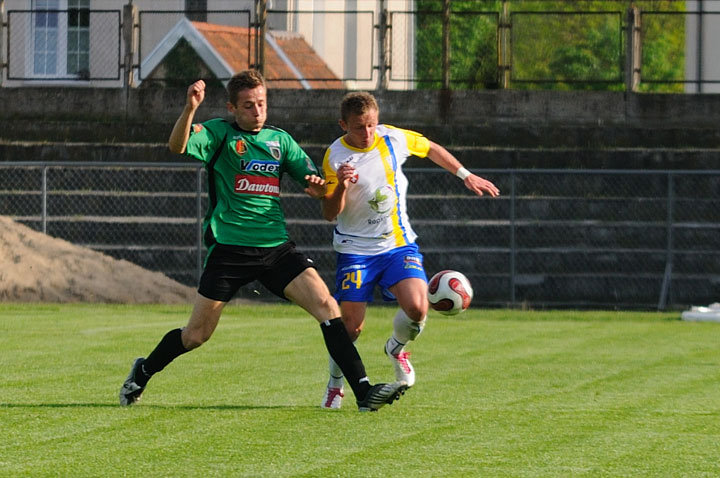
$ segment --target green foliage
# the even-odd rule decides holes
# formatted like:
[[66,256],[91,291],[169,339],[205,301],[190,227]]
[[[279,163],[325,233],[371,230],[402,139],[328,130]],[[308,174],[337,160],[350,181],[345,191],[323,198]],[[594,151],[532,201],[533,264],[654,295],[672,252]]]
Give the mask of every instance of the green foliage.
[[643,15],[642,34],[644,40],[642,52],[642,77],[645,82],[641,86],[644,91],[683,92],[683,83],[656,83],[654,82],[673,81],[680,82],[684,80],[685,73],[684,69],[685,61],[685,15],[665,13],[648,13]]
[[[684,12],[685,1],[642,1],[604,0],[575,2],[569,1],[509,0],[507,4],[511,23],[511,87],[523,89],[598,90],[624,90],[627,9],[634,5],[643,11],[642,50],[642,77],[649,80],[643,87],[646,91],[682,91],[682,83],[667,83],[684,79],[685,16],[672,13]],[[453,0],[450,5],[450,80],[453,88],[483,89],[498,87],[498,25],[503,1],[463,1]],[[416,21],[417,43],[416,77],[420,88],[440,88],[442,77],[442,0],[418,0]]]
[[[298,307],[286,305],[234,305],[227,308],[212,339],[201,348],[178,358],[151,381],[139,405],[124,409],[117,404],[117,392],[134,357],[148,353],[168,330],[186,323],[191,306],[54,305],[1,305],[0,310],[0,345],[3,376],[0,388],[0,419],[3,429],[0,477],[222,476],[284,477],[295,476],[385,477],[390,470],[409,476],[718,476],[717,431],[720,427],[720,396],[717,377],[720,324],[680,322],[677,313],[565,311],[472,310],[451,319],[431,312],[425,332],[409,346],[419,381],[400,401],[375,413],[358,414],[348,389],[343,409],[335,412],[318,408],[327,375],[327,358],[318,324]],[[392,379],[392,367],[380,351],[392,327],[393,308],[372,305],[358,346],[373,381]]]
[[[452,84],[468,89],[489,89],[498,87],[498,54],[497,41],[499,1],[482,1],[478,2],[456,2],[451,4],[450,31],[450,79]],[[443,75],[442,54],[442,0],[418,0],[417,5],[416,26],[416,41],[418,48],[416,67],[417,80],[420,88],[436,89],[441,87]]]

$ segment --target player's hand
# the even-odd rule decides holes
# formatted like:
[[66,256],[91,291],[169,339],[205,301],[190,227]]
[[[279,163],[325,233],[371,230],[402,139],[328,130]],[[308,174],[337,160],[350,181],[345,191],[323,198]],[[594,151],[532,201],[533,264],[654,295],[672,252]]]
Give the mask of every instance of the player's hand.
[[198,80],[189,86],[187,92],[187,105],[194,109],[195,109],[203,102],[205,94],[205,88],[206,86],[204,80]]
[[352,183],[356,183],[358,179],[358,174],[356,169],[349,163],[344,163],[339,166],[336,174],[339,182],[347,188],[348,182]]
[[317,199],[321,199],[327,194],[327,189],[325,181],[322,177],[315,175],[307,175],[303,178],[307,181],[307,186],[303,191],[311,197]]
[[484,192],[488,194],[493,197],[496,197],[500,195],[499,189],[491,182],[485,179],[474,174],[472,174],[466,178],[465,177],[464,183],[468,189],[469,189],[479,196],[482,196]]

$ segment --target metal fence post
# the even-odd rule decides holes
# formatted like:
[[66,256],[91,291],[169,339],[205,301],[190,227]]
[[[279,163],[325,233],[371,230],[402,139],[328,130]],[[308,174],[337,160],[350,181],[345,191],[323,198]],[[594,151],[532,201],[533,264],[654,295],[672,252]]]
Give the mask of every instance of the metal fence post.
[[[7,68],[7,63],[5,55],[6,45],[5,37],[6,33],[6,27],[7,22],[5,10],[5,0],[0,0],[0,87],[3,83],[3,79]],[[9,39],[8,42],[9,45]]]
[[376,89],[380,91],[387,89],[388,79],[387,79],[389,50],[389,45],[387,33],[389,29],[388,20],[388,12],[385,5],[385,0],[380,0],[380,11],[379,15],[380,19],[378,27],[379,64],[378,65],[378,80]]
[[442,89],[446,91],[450,89],[450,0],[443,0],[442,27]]
[[668,173],[667,196],[666,231],[666,259],[665,270],[659,298],[657,309],[662,310],[666,309],[668,292],[672,278],[673,262],[673,219],[674,191],[674,183],[673,172]]
[[255,46],[255,63],[254,68],[264,75],[265,59],[265,37],[267,17],[267,0],[256,0],[256,13]]
[[202,198],[202,175],[203,169],[200,167],[197,168],[196,185],[196,219],[197,223],[196,232],[196,244],[197,248],[196,261],[197,282],[199,282],[202,272],[202,265],[203,233],[202,229],[203,221]]
[[511,65],[510,62],[510,31],[511,27],[508,0],[503,0],[502,5],[502,9],[500,14],[498,42],[498,71],[500,88],[505,89],[509,88],[510,72]]
[[626,48],[626,58],[625,75],[626,91],[636,92],[641,79],[641,65],[642,61],[641,56],[641,17],[639,9],[636,6],[628,9],[627,17]]
[[697,85],[697,93],[703,93],[703,77],[704,73],[703,68],[704,46],[704,5],[702,1],[698,2],[697,40],[697,61],[696,74],[698,82]]
[[44,166],[42,170],[42,191],[41,195],[42,199],[42,206],[41,204],[42,212],[42,231],[45,235],[47,232],[47,171],[48,167]]
[[133,4],[133,0],[130,0],[128,4],[123,6],[122,34],[123,44],[125,49],[125,53],[123,61],[124,75],[123,79],[126,90],[135,86],[134,82],[133,61],[137,48],[135,29],[138,19],[138,8]]
[[516,263],[516,239],[515,235],[516,221],[516,174],[514,170],[511,173],[510,196],[510,276],[510,294],[511,304],[514,308],[516,304],[516,289],[515,285]]

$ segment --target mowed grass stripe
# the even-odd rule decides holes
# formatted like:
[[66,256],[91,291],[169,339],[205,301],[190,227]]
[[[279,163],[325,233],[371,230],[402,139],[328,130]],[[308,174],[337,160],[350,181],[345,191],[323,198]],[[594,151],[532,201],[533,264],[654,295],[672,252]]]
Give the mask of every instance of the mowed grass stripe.
[[[324,411],[318,407],[325,383],[327,358],[318,324],[299,308],[283,305],[229,306],[212,340],[196,351],[182,356],[152,380],[140,405],[126,409],[117,406],[117,392],[134,357],[148,353],[164,333],[185,323],[191,306],[59,305],[24,305],[0,304],[0,365],[4,371],[0,387],[0,418],[4,433],[0,445],[0,476],[386,476],[391,473],[418,476],[711,476],[720,475],[720,325],[680,322],[678,313],[474,310],[453,319],[431,314],[425,333],[410,347],[419,382],[400,401],[373,414],[358,414],[349,388],[342,411]],[[392,380],[392,369],[381,349],[391,329],[392,308],[372,306],[358,346],[373,381]]]

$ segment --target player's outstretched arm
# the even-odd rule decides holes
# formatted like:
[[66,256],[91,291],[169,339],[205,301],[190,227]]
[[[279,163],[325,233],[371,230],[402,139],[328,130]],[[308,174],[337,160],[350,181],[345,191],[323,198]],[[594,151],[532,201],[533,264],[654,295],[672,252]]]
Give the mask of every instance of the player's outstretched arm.
[[317,199],[322,199],[326,195],[327,189],[325,181],[322,177],[315,175],[307,175],[303,178],[307,181],[307,186],[303,191],[311,197]]
[[427,156],[435,163],[463,180],[465,186],[479,196],[482,196],[485,192],[493,197],[499,196],[500,192],[498,188],[491,182],[483,178],[472,173],[463,167],[461,163],[446,149],[442,146],[434,142],[430,141],[430,149]]
[[190,129],[195,112],[204,99],[205,93],[205,81],[199,80],[188,87],[185,107],[176,122],[171,133],[168,143],[169,148],[171,152],[179,154],[185,152],[186,145],[189,137]]

